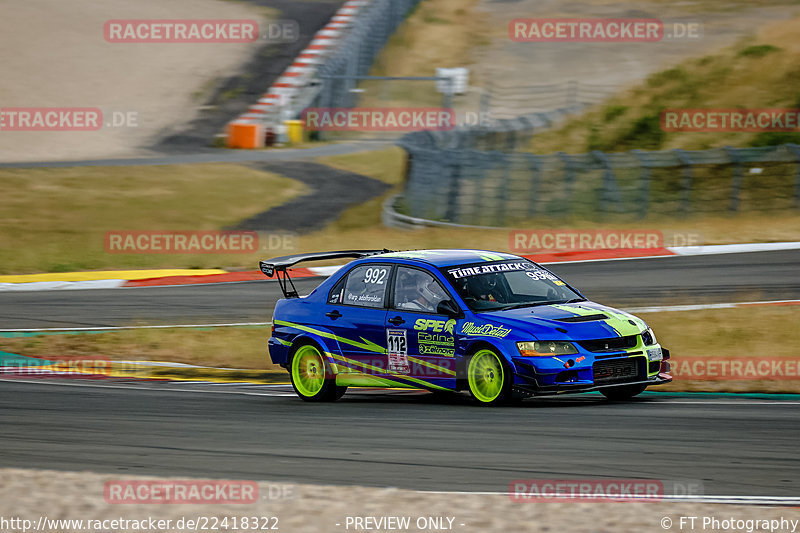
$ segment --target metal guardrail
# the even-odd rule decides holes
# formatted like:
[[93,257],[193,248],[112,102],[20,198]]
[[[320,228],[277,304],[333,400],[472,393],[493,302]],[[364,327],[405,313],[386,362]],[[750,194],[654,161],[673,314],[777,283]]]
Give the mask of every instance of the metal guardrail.
[[358,77],[367,75],[372,66],[377,55],[394,32],[420,0],[372,0],[364,9],[334,52],[324,60],[317,73],[317,78],[305,97],[299,99],[295,110],[297,114],[305,107],[353,107],[357,104],[358,95],[355,91]]
[[488,124],[458,127],[451,130],[439,131],[420,131],[407,134],[396,143],[410,152],[417,146],[439,149],[462,149],[512,151],[528,143],[535,133],[548,128],[564,119],[569,115],[579,112],[584,108],[582,103],[545,112],[537,112],[510,119],[495,120]]
[[[303,59],[307,65],[299,75],[291,78],[291,88],[271,88],[279,97],[267,102],[262,101],[238,118],[257,122],[274,127],[279,127],[286,120],[298,118],[304,109],[310,107],[353,107],[358,96],[354,91],[358,78],[367,74],[377,55],[394,32],[420,0],[371,0],[358,3],[358,13],[348,23],[338,22],[346,26],[338,30],[342,36],[328,41],[331,49],[318,53],[316,59]],[[278,81],[288,81],[281,77]]]
[[586,83],[575,80],[546,84],[533,84],[510,86],[504,86],[495,82],[490,84],[488,88],[483,91],[482,100],[482,106],[493,118],[511,118],[523,115],[527,115],[559,108],[570,108],[592,105],[603,101],[620,89],[617,85],[604,85],[593,83]]
[[403,196],[394,202],[392,208],[410,219],[483,226],[504,226],[538,216],[553,218],[577,215],[586,219],[643,218],[652,214],[682,217],[686,215],[800,209],[800,146],[792,144],[749,148],[722,148],[700,151],[634,151],[621,153],[592,152],[587,154],[570,155],[562,152],[545,155],[517,152],[486,151],[443,147],[422,134],[404,137],[401,145],[408,153],[407,180]]

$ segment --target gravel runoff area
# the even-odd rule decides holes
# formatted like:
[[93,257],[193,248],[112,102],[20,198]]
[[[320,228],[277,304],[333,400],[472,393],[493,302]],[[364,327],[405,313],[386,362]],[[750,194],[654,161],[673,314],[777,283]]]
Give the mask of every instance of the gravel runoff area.
[[[743,37],[756,33],[761,26],[800,14],[796,4],[788,2],[762,2],[751,7],[742,2],[739,9],[725,9],[722,2],[700,2],[694,1],[674,2],[615,0],[579,0],[568,2],[561,0],[479,0],[476,9],[485,15],[490,34],[489,44],[475,50],[471,74],[477,84],[485,83],[489,87],[516,88],[516,92],[500,91],[492,100],[493,111],[500,116],[515,116],[519,111],[516,105],[535,106],[535,100],[528,101],[518,93],[531,86],[577,81],[584,85],[585,94],[608,94],[640,81],[653,73],[669,67],[691,57],[700,57],[721,47],[732,45]],[[700,38],[667,39],[657,42],[588,43],[574,42],[513,42],[509,37],[509,22],[515,19],[540,18],[547,17],[586,19],[599,18],[658,18],[665,22],[665,28],[672,28],[671,23],[703,25]],[[544,108],[553,109],[567,102],[549,102]],[[513,97],[505,101],[503,95]]]
[[[107,531],[181,531],[194,530],[186,521],[199,519],[200,530],[204,522],[210,531],[215,518],[258,517],[263,523],[285,532],[378,531],[427,531],[442,530],[483,533],[507,531],[598,532],[623,532],[692,531],[687,522],[680,528],[680,517],[697,516],[694,531],[710,531],[711,527],[702,528],[704,518],[720,520],[716,531],[747,531],[747,522],[727,524],[723,520],[800,520],[800,508],[691,503],[573,502],[543,503],[517,503],[505,495],[425,493],[389,488],[372,488],[353,486],[320,486],[259,482],[256,503],[222,504],[127,504],[107,503],[104,494],[105,482],[138,481],[153,479],[126,475],[100,475],[88,472],[61,472],[27,469],[0,469],[0,520],[16,518],[38,524],[40,519],[114,520],[172,520],[171,524],[155,530],[149,524],[113,524],[109,522],[99,529]],[[391,528],[364,520],[409,516],[409,526]],[[83,528],[59,526],[57,531],[97,531],[84,521]],[[21,524],[5,523],[2,531],[22,531]],[[793,531],[791,525],[773,531]],[[259,517],[278,517],[265,521]]]
[[[264,23],[266,12],[263,8],[240,2],[212,0],[139,0],[132,2],[125,0],[36,0],[3,0],[0,22],[0,64],[4,67],[0,80],[0,107],[78,107],[99,108],[103,113],[103,128],[97,131],[56,131],[0,132],[0,161],[38,161],[147,155],[148,151],[140,147],[150,143],[154,136],[165,134],[196,117],[204,100],[220,81],[236,74],[259,47],[259,43],[110,43],[104,39],[104,25],[108,20],[131,19],[246,19]],[[106,127],[116,113],[118,118],[133,112],[137,121],[114,127]]]

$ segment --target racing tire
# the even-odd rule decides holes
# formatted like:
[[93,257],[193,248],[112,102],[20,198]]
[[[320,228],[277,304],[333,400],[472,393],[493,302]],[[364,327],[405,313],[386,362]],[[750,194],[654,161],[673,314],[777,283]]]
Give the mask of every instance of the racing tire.
[[631,399],[644,391],[648,385],[644,384],[638,384],[636,385],[626,385],[614,387],[611,387],[600,389],[600,391],[608,400],[615,401],[623,401]]
[[487,348],[482,348],[471,356],[466,366],[466,378],[468,389],[473,398],[481,405],[492,406],[505,404],[512,400],[512,389],[513,377],[508,367],[501,356],[494,350]]
[[326,359],[315,345],[306,343],[298,346],[292,353],[289,369],[291,383],[295,392],[302,400],[312,402],[328,402],[338,400],[345,392],[348,387],[340,387],[336,385],[334,376]]

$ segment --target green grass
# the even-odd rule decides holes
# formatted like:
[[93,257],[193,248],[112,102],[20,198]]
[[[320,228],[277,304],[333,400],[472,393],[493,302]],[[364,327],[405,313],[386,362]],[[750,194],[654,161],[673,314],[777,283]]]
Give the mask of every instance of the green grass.
[[[265,340],[269,335],[268,326],[189,329],[144,329],[97,333],[59,334],[17,338],[0,338],[0,351],[29,356],[58,358],[67,356],[106,357],[112,360],[136,360],[167,361],[206,366],[247,369],[282,370],[267,355]],[[800,344],[784,334],[796,326],[799,311],[797,307],[753,307],[747,308],[641,314],[654,330],[660,343],[670,350],[674,362],[700,357],[719,359],[732,356],[773,357],[797,358]],[[800,380],[755,381],[678,381],[652,390],[669,391],[711,391],[800,393]]]
[[[266,340],[270,333],[268,325],[248,327],[149,329],[138,329],[96,333],[57,334],[15,338],[0,338],[0,350],[21,355],[41,357],[52,357],[91,356],[119,360],[165,361],[205,366],[230,368],[280,370],[279,366],[271,364],[266,347]],[[270,320],[266,315],[264,321]]]
[[262,211],[283,203],[306,190],[304,186],[292,180],[231,163],[164,166],[39,168],[33,169],[0,169],[0,273],[4,274],[103,269],[164,267],[185,268],[213,268],[233,264],[254,264],[254,257],[211,254],[179,255],[155,254],[108,254],[104,248],[104,237],[107,231],[140,230],[221,230]]
[[538,154],[559,152],[584,153],[593,150],[620,152],[634,149],[657,150],[681,149],[698,150],[726,146],[744,147],[781,144],[800,141],[799,133],[693,132],[663,132],[659,120],[661,111],[668,108],[799,108],[800,104],[800,44],[795,34],[799,18],[770,24],[759,34],[741,40],[737,45],[701,57],[689,59],[650,76],[642,82],[612,97],[581,115],[573,118],[555,130],[538,134],[531,142],[529,149]]

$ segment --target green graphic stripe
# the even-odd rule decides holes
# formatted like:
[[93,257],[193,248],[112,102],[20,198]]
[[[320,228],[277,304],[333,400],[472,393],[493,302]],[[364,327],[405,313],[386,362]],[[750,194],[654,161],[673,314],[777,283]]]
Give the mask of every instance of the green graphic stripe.
[[279,320],[275,320],[273,324],[291,327],[299,330],[318,335],[322,337],[332,339],[342,343],[347,344],[373,352],[384,354],[385,353],[385,349],[378,345],[361,337],[362,342],[352,340],[329,333],[324,331],[294,323]]
[[[595,314],[604,314],[610,317],[603,321],[616,332],[619,336],[637,335],[647,328],[644,323],[640,318],[621,312],[615,312],[608,309],[597,309],[585,308],[577,305],[563,304],[553,304],[553,307],[564,311],[573,313],[579,316],[585,316]],[[629,320],[635,321],[633,325]]]
[[[275,320],[275,326],[286,326],[317,335],[359,348],[363,348],[371,352],[385,354],[386,350],[374,343],[369,341],[363,337],[361,337],[362,342],[351,340],[332,333],[282,320]],[[357,365],[370,370],[398,378],[408,380],[425,386],[445,390],[449,390],[423,380],[391,372],[325,351],[325,355],[349,364]],[[414,357],[408,357],[415,362],[437,370],[445,374],[455,376],[456,372]]]
[[[608,322],[610,326],[616,330],[622,335],[636,335],[647,329],[645,323],[639,318],[624,312],[616,312],[609,310],[604,310],[604,312],[612,316],[614,321],[609,320]],[[631,325],[630,320],[635,323]]]
[[377,387],[395,389],[418,389],[416,386],[388,379],[388,378],[367,374],[360,372],[337,374],[336,379],[337,385],[360,387]]
[[433,388],[441,390],[450,390],[448,389],[419,379],[404,375],[395,373],[370,365],[363,363],[332,353],[325,353],[327,355],[350,365],[355,365],[374,372],[387,375],[397,379],[406,380],[421,385],[426,388]]

